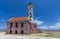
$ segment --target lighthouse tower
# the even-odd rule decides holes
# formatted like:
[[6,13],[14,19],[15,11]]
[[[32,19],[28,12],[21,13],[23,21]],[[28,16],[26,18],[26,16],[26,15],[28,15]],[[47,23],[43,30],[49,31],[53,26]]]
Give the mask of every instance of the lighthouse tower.
[[30,23],[33,23],[33,7],[32,3],[29,3],[28,8],[28,18]]

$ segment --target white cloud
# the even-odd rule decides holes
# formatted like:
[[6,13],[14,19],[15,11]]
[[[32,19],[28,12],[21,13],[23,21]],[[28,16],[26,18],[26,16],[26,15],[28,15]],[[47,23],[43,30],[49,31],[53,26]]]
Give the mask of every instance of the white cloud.
[[41,18],[42,17],[36,17],[38,18],[34,19],[34,23],[37,23],[35,24],[40,25],[44,23],[43,21],[37,20]]
[[[54,25],[49,26],[43,25],[45,26],[41,26],[40,25],[44,23],[43,21],[37,20],[41,18],[42,17],[38,17],[34,20],[34,24],[35,22],[36,24],[41,27],[39,27],[37,28],[44,29],[48,29],[46,30],[51,29],[60,29],[60,22],[55,23]],[[58,20],[60,20],[59,18]]]
[[39,25],[43,24],[43,22],[38,20],[34,20],[34,24],[35,22],[38,26]]
[[0,19],[0,24],[5,23],[5,20],[3,18],[1,21]]
[[60,22],[56,22],[58,23],[55,23],[55,25],[49,26],[43,26],[39,28],[41,29],[60,29]]
[[0,24],[0,30],[3,30],[7,27]]
[[40,19],[42,17],[37,17],[36,20]]
[[0,22],[0,30],[4,30],[6,27],[6,23],[4,19],[3,18]]
[[48,29],[48,27],[46,26],[43,26],[39,28],[43,29]]
[[6,20],[3,19],[0,21],[4,22]]
[[56,20],[60,20],[60,18],[58,19]]

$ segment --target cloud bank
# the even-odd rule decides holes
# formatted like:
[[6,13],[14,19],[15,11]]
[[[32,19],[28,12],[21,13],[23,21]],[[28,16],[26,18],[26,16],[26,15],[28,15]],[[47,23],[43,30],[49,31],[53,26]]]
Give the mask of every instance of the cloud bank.
[[0,30],[5,30],[6,28],[6,23],[4,19],[3,18],[0,22]]
[[39,25],[43,24],[43,21],[35,20],[34,19],[34,24],[35,22],[38,26]]
[[[38,28],[44,30],[60,30],[60,22],[56,22],[54,25],[48,26],[44,25],[45,22],[39,20],[37,20],[41,18],[39,17],[35,19],[34,22],[35,23],[40,27]],[[41,25],[43,24],[43,26],[39,26]],[[59,18],[58,20],[60,20]]]
[[60,30],[60,22],[55,23],[54,25],[50,26],[44,26],[40,27],[40,29],[51,30]]

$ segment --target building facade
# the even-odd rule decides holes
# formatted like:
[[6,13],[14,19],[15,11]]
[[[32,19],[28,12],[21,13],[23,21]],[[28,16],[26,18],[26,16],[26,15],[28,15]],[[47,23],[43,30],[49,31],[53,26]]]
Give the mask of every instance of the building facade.
[[10,19],[7,23],[7,28],[6,33],[9,34],[27,34],[32,33],[36,33],[38,29],[37,30],[37,25],[36,24],[32,24],[29,22],[27,17],[22,17],[20,18],[14,18]]

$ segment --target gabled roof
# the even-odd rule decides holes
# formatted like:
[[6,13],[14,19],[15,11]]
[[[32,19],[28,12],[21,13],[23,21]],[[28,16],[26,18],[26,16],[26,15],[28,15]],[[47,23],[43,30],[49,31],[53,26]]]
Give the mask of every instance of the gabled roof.
[[7,21],[13,21],[11,22],[16,21],[23,21],[28,20],[28,17],[15,17],[17,18],[12,18]]

